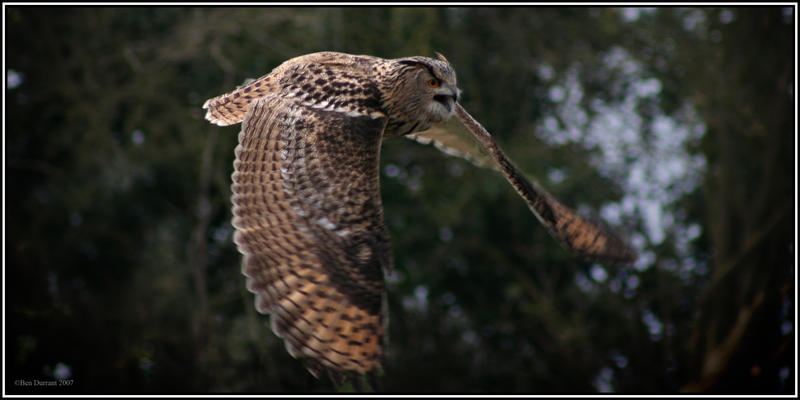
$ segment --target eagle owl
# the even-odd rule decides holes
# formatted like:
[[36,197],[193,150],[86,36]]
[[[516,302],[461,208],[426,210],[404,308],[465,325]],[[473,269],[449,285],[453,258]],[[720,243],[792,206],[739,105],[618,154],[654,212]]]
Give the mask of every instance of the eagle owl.
[[580,217],[518,171],[493,140],[489,133],[458,104],[460,94],[454,69],[442,55],[435,59],[420,56],[394,59],[323,51],[290,59],[266,75],[204,103],[207,121],[223,126],[243,122],[235,155],[232,189],[234,241],[243,256],[242,273],[247,277],[247,289],[255,294],[255,308],[261,313],[270,313],[272,332],[284,339],[287,350],[294,358],[302,358],[314,377],[324,370],[336,378],[379,372],[387,326],[384,274],[392,265],[388,231],[384,223],[379,187],[379,155],[382,138],[402,136],[433,144],[447,153],[463,156],[478,165],[496,169],[507,178],[551,235],[569,250],[585,258],[619,262],[630,262],[635,255],[622,241],[597,224]]

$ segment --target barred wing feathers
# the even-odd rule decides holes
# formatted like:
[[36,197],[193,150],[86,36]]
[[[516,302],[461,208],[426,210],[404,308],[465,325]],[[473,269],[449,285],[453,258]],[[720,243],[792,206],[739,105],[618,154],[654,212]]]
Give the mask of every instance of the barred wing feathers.
[[358,117],[312,108],[271,95],[252,101],[245,116],[236,151],[232,189],[234,240],[244,257],[242,271],[247,277],[247,288],[255,294],[256,307],[259,312],[271,314],[271,325],[274,332],[283,339],[291,356],[305,358],[308,369],[316,376],[325,369],[337,376],[373,372],[380,369],[386,320],[383,274],[391,265],[388,233],[384,225],[378,186],[378,167],[379,147],[385,120],[381,118]]

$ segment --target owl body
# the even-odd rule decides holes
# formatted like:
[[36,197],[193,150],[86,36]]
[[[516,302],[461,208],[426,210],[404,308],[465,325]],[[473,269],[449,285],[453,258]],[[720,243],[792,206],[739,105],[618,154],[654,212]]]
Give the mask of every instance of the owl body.
[[234,241],[244,256],[242,271],[247,277],[247,288],[254,293],[257,311],[271,314],[272,331],[284,339],[290,355],[305,358],[308,369],[316,375],[324,369],[336,375],[373,372],[379,369],[386,323],[383,274],[392,267],[388,233],[384,223],[379,192],[379,151],[382,138],[421,131],[451,116],[457,97],[454,73],[446,62],[421,57],[393,60],[331,52],[323,52],[297,57],[281,64],[270,73],[227,94],[206,101],[207,120],[222,126],[242,122],[232,176]]
[[[455,73],[445,60],[436,60],[424,57],[412,57],[400,59],[383,59],[378,57],[331,52],[320,52],[297,57],[286,61],[268,74],[228,94],[208,100],[204,106],[209,110],[206,116],[208,120],[219,125],[228,125],[241,122],[251,101],[270,93],[280,93],[284,98],[299,102],[311,108],[343,113],[352,117],[387,118],[387,126],[382,133],[383,137],[406,135],[425,130],[431,126],[450,117],[460,94],[456,81]],[[438,100],[430,104],[431,95],[418,90],[421,79],[427,81],[433,79],[439,82],[438,87],[429,87]]]
[[338,380],[346,376],[378,372],[385,349],[387,314],[383,274],[393,267],[388,232],[384,223],[379,186],[379,157],[382,138],[404,136],[432,143],[449,154],[460,155],[502,172],[551,234],[569,249],[586,258],[629,260],[632,254],[623,243],[596,224],[586,221],[525,178],[504,155],[488,133],[457,102],[460,95],[454,70],[444,58],[413,57],[390,59],[323,51],[302,56],[284,62],[267,75],[204,103],[207,120],[220,126],[242,123],[232,177],[232,205],[234,240],[243,257],[242,270],[259,312],[270,314],[271,328],[283,340],[290,355],[303,359],[314,376],[325,370]]

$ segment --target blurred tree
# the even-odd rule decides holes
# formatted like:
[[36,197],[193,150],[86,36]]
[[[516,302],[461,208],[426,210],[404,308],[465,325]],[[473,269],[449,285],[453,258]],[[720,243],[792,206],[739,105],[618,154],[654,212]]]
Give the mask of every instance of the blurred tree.
[[[702,15],[701,26],[689,32],[694,38],[677,47],[677,55],[686,69],[682,74],[690,83],[680,88],[678,95],[691,99],[708,127],[701,147],[710,167],[703,188],[704,216],[713,264],[709,285],[704,288],[699,302],[700,312],[690,342],[696,374],[683,390],[734,393],[769,393],[795,372],[792,317],[795,313],[793,276],[796,258],[793,239],[795,216],[793,151],[796,147],[794,73],[795,38],[791,12],[780,8],[763,9],[713,9],[697,15],[694,11],[677,13],[681,20]],[[688,62],[701,53],[707,62]]]
[[[387,140],[382,151],[382,194],[397,267],[389,277],[390,335],[383,390],[390,392],[673,393],[677,391],[788,394],[794,386],[794,305],[792,227],[793,61],[794,9],[428,8],[64,8],[6,6],[6,90],[5,389],[8,394],[259,393],[323,392],[336,390],[327,382],[314,380],[286,351],[255,310],[239,270],[240,258],[231,240],[229,184],[238,127],[219,128],[203,121],[203,102],[298,55],[325,49],[390,57],[443,52],[457,70],[466,108],[492,132],[511,157],[566,203],[628,231],[642,257],[634,265],[617,267],[579,262],[557,246],[500,176],[405,139]],[[72,387],[19,387],[14,380],[74,378]]]

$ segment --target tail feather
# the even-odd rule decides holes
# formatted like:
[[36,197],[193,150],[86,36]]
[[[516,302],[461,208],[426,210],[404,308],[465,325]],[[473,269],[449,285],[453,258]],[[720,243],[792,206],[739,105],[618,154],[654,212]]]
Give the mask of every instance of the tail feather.
[[203,108],[208,110],[205,117],[210,122],[220,126],[225,126],[235,124],[242,121],[250,103],[255,99],[262,97],[274,90],[274,77],[270,75],[266,75],[262,77],[239,86],[234,91],[209,99],[204,103]]

